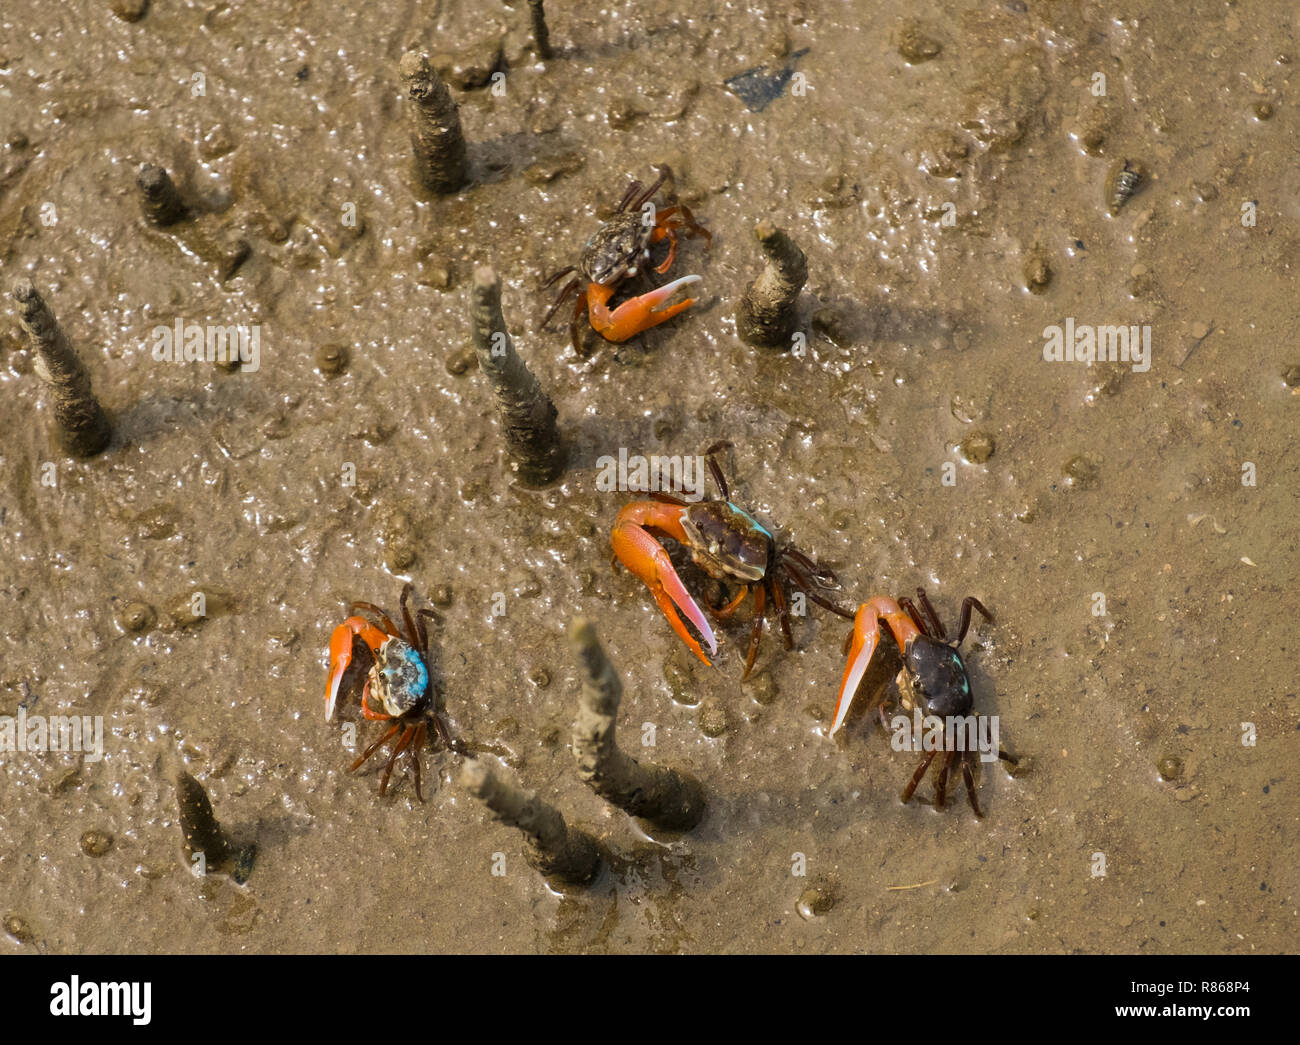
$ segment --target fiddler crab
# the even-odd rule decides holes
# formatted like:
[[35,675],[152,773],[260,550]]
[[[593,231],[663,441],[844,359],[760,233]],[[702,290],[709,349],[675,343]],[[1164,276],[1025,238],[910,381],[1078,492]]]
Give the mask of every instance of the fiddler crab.
[[676,540],[688,550],[694,563],[714,579],[741,584],[739,592],[722,608],[709,607],[717,620],[726,620],[733,616],[753,589],[754,605],[750,639],[742,681],[749,676],[756,659],[769,601],[776,608],[786,650],[793,648],[785,590],[787,582],[813,602],[849,620],[853,615],[817,593],[838,588],[834,574],[790,546],[779,547],[772,534],[751,515],[730,502],[728,485],[713,454],[732,445],[722,441],[705,452],[709,469],[722,497],[693,504],[665,494],[655,494],[653,499],[633,502],[621,508],[610,538],[615,558],[648,587],[673,629],[699,659],[710,664],[697,638],[687,629],[683,615],[708,645],[710,655],[717,654],[717,640],[707,620],[674,569],[669,556],[651,531],[658,531]]
[[647,188],[635,180],[630,184],[611,219],[603,224],[586,244],[578,264],[557,271],[541,286],[544,291],[568,274],[577,273],[561,290],[541,323],[544,329],[572,292],[578,292],[570,328],[572,346],[579,352],[579,322],[585,309],[593,328],[609,341],[620,343],[669,319],[696,303],[692,297],[661,308],[681,287],[700,281],[699,275],[686,275],[656,289],[628,299],[612,310],[607,305],[620,285],[651,266],[651,245],[668,240],[668,254],[653,272],[667,274],[677,256],[679,230],[692,237],[702,236],[711,245],[711,233],[696,221],[689,208],[682,204],[646,210],[647,205],[672,173],[668,167],[660,165],[658,179]]
[[[830,732],[832,736],[843,726],[855,694],[864,677],[879,640],[881,619],[888,625],[902,655],[903,667],[896,679],[903,709],[909,712],[918,707],[924,715],[948,721],[954,717],[979,716],[973,709],[973,696],[966,670],[958,649],[969,628],[973,608],[991,622],[993,618],[977,598],[968,597],[962,602],[957,640],[950,642],[935,610],[923,589],[916,589],[921,611],[909,598],[876,597],[858,607],[853,630],[845,647],[849,656]],[[976,816],[982,818],[971,768],[979,758],[976,750],[962,749],[961,766],[969,802]],[[936,806],[944,808],[949,774],[960,752],[946,749],[936,789]],[[909,801],[938,753],[936,749],[925,752],[901,797],[903,802]],[[998,758],[1014,765],[1017,760],[999,748]],[[887,727],[883,703],[879,708],[881,722]]]
[[[417,797],[423,802],[419,751],[427,735],[429,720],[448,749],[460,750],[435,710],[428,664],[429,641],[426,621],[437,621],[432,610],[424,608],[412,614],[407,604],[414,586],[407,582],[399,599],[404,631],[396,626],[384,610],[368,602],[352,602],[349,609],[350,616],[332,632],[325,709],[326,722],[332,721],[340,696],[350,696],[359,680],[357,672],[347,673],[356,653],[365,648],[372,658],[361,696],[361,710],[366,719],[392,722],[392,726],[349,765],[349,772],[357,770],[386,742],[396,737],[382,775],[378,792],[384,796],[397,758],[406,750],[413,769]],[[371,698],[377,698],[383,710],[372,709]],[[355,614],[363,611],[373,620]],[[348,693],[342,690],[346,675]]]

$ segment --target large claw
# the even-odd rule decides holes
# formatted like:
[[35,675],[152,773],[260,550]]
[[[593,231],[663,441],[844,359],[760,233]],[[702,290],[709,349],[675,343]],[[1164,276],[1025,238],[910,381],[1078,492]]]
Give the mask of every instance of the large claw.
[[[695,627],[708,645],[710,654],[717,655],[717,642],[706,617],[692,598],[675,571],[667,552],[649,532],[639,524],[644,520],[674,535],[670,516],[674,507],[653,502],[641,502],[624,509],[611,535],[611,545],[616,556],[625,567],[647,585],[675,632],[704,663],[710,663],[701,646],[682,621],[682,615]],[[662,518],[647,517],[657,512],[661,514]],[[632,518],[631,513],[645,518]],[[680,533],[680,523],[675,527]]]
[[387,638],[385,634],[364,618],[353,616],[334,629],[330,643],[330,673],[327,684],[325,721],[331,721],[336,708],[341,681],[352,660],[354,636],[360,636],[372,650],[377,652]]
[[695,303],[695,299],[689,298],[662,309],[657,308],[670,299],[680,287],[702,280],[699,275],[687,275],[625,302],[612,311],[606,307],[615,288],[592,282],[588,288],[588,311],[591,324],[603,337],[612,342],[621,343],[643,331],[666,321]]
[[847,717],[854,696],[865,675],[879,640],[879,620],[883,618],[889,626],[901,650],[919,633],[912,621],[895,600],[885,597],[876,597],[860,606],[856,614],[850,652],[829,733],[832,737],[842,726]]

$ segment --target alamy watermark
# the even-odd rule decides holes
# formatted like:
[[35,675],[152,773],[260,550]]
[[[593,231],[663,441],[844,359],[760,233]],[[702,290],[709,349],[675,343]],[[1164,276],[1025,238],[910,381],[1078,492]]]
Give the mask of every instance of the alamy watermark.
[[1082,362],[1089,367],[1094,362],[1131,362],[1133,372],[1146,373],[1151,367],[1151,329],[1150,325],[1136,326],[1094,326],[1076,323],[1073,317],[1067,317],[1063,325],[1050,325],[1043,330],[1043,360],[1048,361]]
[[923,714],[920,708],[914,708],[912,718],[898,714],[890,720],[891,745],[895,751],[978,751],[982,762],[992,762],[998,760],[1000,748],[998,715],[956,715],[943,717]]
[[177,317],[173,326],[160,325],[153,328],[151,356],[157,362],[198,362],[202,361],[231,364],[238,363],[244,372],[256,372],[260,367],[260,324],[239,324],[229,325],[193,323]]
[[49,1012],[55,1016],[130,1016],[135,1026],[145,1026],[151,1022],[151,980],[142,983],[131,981],[113,982],[89,981],[82,983],[78,975],[72,975],[69,981],[57,981],[51,985]]
[[103,758],[103,716],[58,716],[28,715],[25,708],[20,707],[16,716],[0,715],[0,755],[11,753],[38,753],[55,752],[84,754],[87,761],[98,762]]
[[705,497],[707,469],[704,457],[699,455],[669,456],[629,454],[626,448],[620,448],[617,459],[610,455],[603,455],[596,460],[597,472],[596,487],[599,492],[627,491],[638,492],[664,492],[677,494],[687,501],[698,502]]

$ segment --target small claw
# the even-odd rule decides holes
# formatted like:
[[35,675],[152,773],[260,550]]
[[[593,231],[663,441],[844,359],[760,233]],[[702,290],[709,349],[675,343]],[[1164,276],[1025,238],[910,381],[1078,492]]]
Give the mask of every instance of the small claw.
[[856,615],[852,637],[852,644],[829,735],[834,736],[843,725],[856,692],[864,677],[879,640],[879,628],[876,608],[870,603],[861,605]]
[[353,616],[334,629],[330,643],[330,672],[327,683],[325,716],[327,722],[332,720],[336,707],[341,681],[352,660],[354,636],[360,636],[375,652],[388,637],[364,618]]
[[717,655],[717,642],[706,617],[692,598],[676,573],[667,552],[649,532],[635,523],[626,522],[615,527],[611,537],[611,545],[620,562],[647,585],[664,615],[679,636],[705,664],[710,663],[697,640],[688,631],[678,612],[686,618],[704,638],[712,655]]
[[613,294],[613,288],[594,283],[590,284],[588,294],[588,309],[592,326],[607,340],[620,343],[645,330],[664,322],[696,303],[696,299],[688,298],[665,308],[660,309],[682,286],[701,281],[702,276],[688,275],[624,302],[611,312],[605,305]]
[[385,712],[374,711],[369,704],[369,699],[372,689],[372,680],[368,678],[363,688],[361,704],[363,717],[369,720],[390,720],[395,717]]

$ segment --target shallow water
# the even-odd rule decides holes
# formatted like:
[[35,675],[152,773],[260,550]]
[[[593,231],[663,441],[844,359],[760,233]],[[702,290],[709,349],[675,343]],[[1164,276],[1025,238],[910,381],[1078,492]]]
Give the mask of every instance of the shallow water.
[[[107,454],[75,463],[53,449],[29,352],[4,322],[0,390],[10,434],[0,449],[0,713],[103,715],[104,760],[11,752],[0,758],[0,912],[29,926],[5,947],[54,951],[1283,951],[1297,948],[1295,601],[1297,477],[1294,440],[1297,219],[1294,4],[1128,4],[795,3],[764,19],[730,3],[618,3],[549,17],[558,59],[538,64],[526,50],[527,7],[461,5],[159,4],[135,25],[86,0],[58,6],[14,0],[0,18],[0,231],[4,284],[33,277],[86,362],[118,433]],[[977,822],[959,790],[937,811],[932,774],[907,806],[898,800],[914,764],[859,710],[836,742],[825,736],[843,666],[844,623],[819,612],[795,622],[793,652],[768,633],[751,680],[739,683],[749,622],[729,624],[714,670],[692,661],[637,580],[609,566],[607,532],[628,494],[596,491],[601,454],[692,454],[725,437],[733,499],[840,575],[846,602],[927,587],[947,622],[971,593],[995,612],[965,643],[978,711],[995,715],[1024,772],[983,771]],[[519,840],[454,785],[455,756],[426,752],[424,806],[406,774],[386,800],[321,715],[327,638],[353,598],[394,608],[405,578],[424,596],[447,584],[434,668],[454,732],[505,753],[512,771],[615,854],[593,889],[557,894],[526,866]],[[576,357],[562,325],[543,332],[540,279],[575,256],[628,183],[666,161],[714,244],[686,243],[675,270],[703,275],[700,306],[638,339]],[[710,791],[707,820],[689,835],[654,839],[581,785],[568,746],[577,682],[563,629],[577,613],[593,617],[624,679],[623,743],[654,722],[658,744],[638,755],[695,773]],[[499,269],[514,343],[554,398],[571,450],[570,471],[542,493],[512,486],[482,376],[447,369],[467,348],[468,277],[484,261]],[[456,90],[478,183],[452,199],[428,200],[413,188],[397,58],[409,45],[458,55],[497,30],[507,29],[505,94]],[[759,267],[751,228],[765,217],[790,232],[809,257],[803,356],[751,350],[734,337],[734,300]],[[141,162],[161,163],[254,251],[233,279],[140,219],[133,179]],[[187,874],[170,778],[182,762],[208,787],[222,823],[261,846],[249,884]],[[263,325],[259,370],[155,362],[151,330],[176,321]],[[1044,361],[1044,328],[1066,321],[1151,327],[1151,368]],[[782,97],[752,113],[722,82],[806,48]],[[1106,179],[1128,159],[1147,171],[1137,196],[1109,215]],[[943,45],[935,59],[909,66],[898,44],[920,32]],[[350,348],[344,375],[323,377],[313,353],[331,343]],[[1037,251],[1054,274],[1044,293],[1028,293],[1024,271]],[[810,885],[834,899],[829,912],[806,920],[795,908]],[[152,606],[157,623],[136,634],[121,623],[136,600]],[[992,437],[993,455],[973,464],[958,448],[973,435]],[[82,851],[87,830],[113,836],[103,856]],[[207,595],[207,617],[187,612],[194,591]]]

